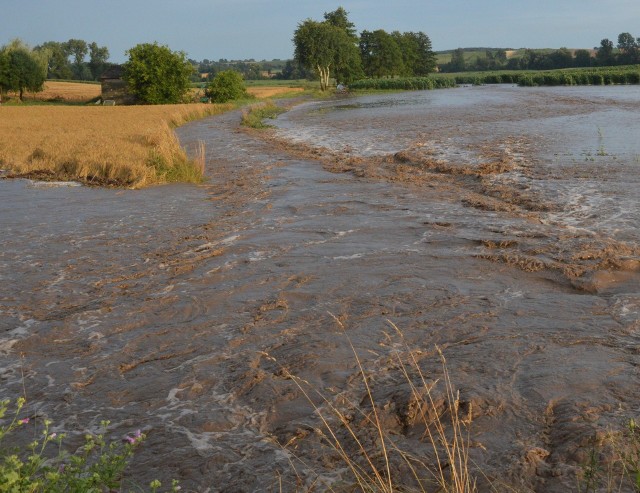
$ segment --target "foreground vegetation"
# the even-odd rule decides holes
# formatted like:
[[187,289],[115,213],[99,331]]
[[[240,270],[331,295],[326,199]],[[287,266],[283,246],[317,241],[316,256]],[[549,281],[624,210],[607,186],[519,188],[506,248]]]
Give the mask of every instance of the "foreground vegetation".
[[[63,447],[64,434],[60,434],[50,431],[51,422],[47,420],[37,421],[20,415],[27,400],[22,397],[17,400],[13,409],[9,409],[10,401],[6,400],[0,401],[0,492],[19,493],[84,493],[122,490],[124,472],[135,451],[145,439],[145,435],[138,430],[126,436],[124,440],[107,444],[103,433],[95,434],[86,434],[84,445],[74,453],[67,452]],[[27,434],[35,438],[26,447],[18,448],[12,444],[18,441],[24,441]],[[149,485],[149,491],[156,492],[163,485],[155,479]],[[102,420],[101,425],[105,433],[111,423]],[[177,492],[180,488],[174,480],[170,491]],[[136,484],[136,492],[145,490]],[[5,425],[1,420],[5,417],[9,418]],[[52,451],[57,448],[57,455]]]
[[[345,333],[355,361],[364,397],[357,402],[327,394],[292,373],[271,354],[262,353],[266,360],[275,363],[284,376],[302,393],[320,421],[314,432],[321,438],[327,457],[336,458],[343,467],[338,483],[328,482],[318,474],[309,490],[379,492],[390,493],[403,491],[455,493],[475,493],[479,491],[530,491],[512,488],[505,480],[486,476],[471,459],[471,451],[479,445],[471,439],[474,411],[471,404],[464,405],[459,391],[454,385],[443,353],[437,345],[435,351],[441,364],[438,378],[422,369],[424,352],[410,348],[395,325],[396,336],[388,335],[395,348],[391,354],[395,368],[408,391],[407,425],[420,435],[421,451],[401,445],[396,433],[388,429],[388,409],[374,398],[372,370],[365,367],[357,350]],[[135,475],[125,473],[133,456],[147,437],[139,430],[128,434],[121,440],[108,443],[105,437],[110,425],[109,421],[101,421],[102,433],[86,433],[84,444],[71,453],[64,444],[65,434],[51,431],[51,421],[34,419],[23,409],[27,401],[21,396],[10,410],[10,400],[0,401],[0,492],[23,493],[73,493],[129,491],[167,491],[159,480],[153,480],[146,486],[135,482]],[[593,443],[581,445],[592,448],[587,460],[575,467],[575,493],[640,491],[640,432],[633,418],[620,430],[608,430],[594,436]],[[291,467],[300,485],[316,473],[298,454],[298,434],[284,443],[276,442],[289,457]],[[168,491],[177,492],[181,488],[174,479]]]

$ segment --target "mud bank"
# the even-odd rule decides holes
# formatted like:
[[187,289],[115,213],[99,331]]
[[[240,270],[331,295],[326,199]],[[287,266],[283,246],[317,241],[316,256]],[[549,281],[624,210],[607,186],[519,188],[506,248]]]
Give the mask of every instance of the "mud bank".
[[[431,383],[443,376],[435,345],[441,348],[464,410],[472,414],[470,454],[481,490],[558,492],[573,491],[595,445],[605,463],[616,456],[605,443],[606,433],[620,431],[640,407],[638,360],[640,296],[634,265],[614,266],[584,254],[581,241],[614,242],[616,261],[637,261],[637,234],[625,226],[634,213],[604,218],[583,207],[566,174],[548,175],[550,147],[538,145],[557,136],[504,115],[506,93],[480,93],[483,112],[437,100],[431,105],[443,128],[415,138],[417,116],[393,139],[379,129],[396,128],[376,112],[377,125],[359,115],[360,126],[340,125],[334,117],[360,109],[289,112],[276,135],[258,137],[239,128],[237,112],[189,124],[177,131],[185,147],[206,141],[208,186],[169,186],[135,192],[78,188],[34,189],[19,181],[0,181],[2,230],[0,307],[1,397],[18,397],[25,387],[32,417],[50,417],[74,445],[106,418],[112,422],[108,435],[114,439],[140,427],[149,437],[133,464],[131,479],[143,485],[154,478],[180,480],[184,491],[302,491],[352,488],[351,473],[321,433],[322,421],[291,375],[308,382],[313,402],[322,410],[342,409],[368,449],[376,450],[377,434],[353,408],[372,410],[349,339],[364,366],[381,421],[397,447],[429,462],[433,454],[420,422],[412,418],[411,389],[397,362],[412,356]],[[541,120],[590,114],[584,105],[546,97],[546,107],[518,95],[510,105]],[[410,487],[414,480],[393,453],[390,466],[397,482]],[[638,183],[635,171],[616,181],[614,163],[600,161],[612,183]],[[342,422],[329,418],[337,434],[357,457]],[[595,109],[622,104],[583,94]],[[314,115],[328,118],[335,131],[319,132]],[[401,105],[365,100],[365,104],[402,111]],[[631,168],[636,150],[616,153]],[[583,155],[565,162],[567,168],[581,168]],[[523,268],[522,257],[544,264],[539,268]],[[589,162],[585,179],[591,180],[598,160]],[[444,410],[443,388],[435,386],[436,399]],[[467,126],[466,140],[450,131]],[[349,132],[373,132],[373,141]],[[300,132],[317,136],[314,146]],[[402,329],[403,343],[389,322]],[[596,201],[601,188],[586,195]],[[543,182],[559,184],[553,193]]]

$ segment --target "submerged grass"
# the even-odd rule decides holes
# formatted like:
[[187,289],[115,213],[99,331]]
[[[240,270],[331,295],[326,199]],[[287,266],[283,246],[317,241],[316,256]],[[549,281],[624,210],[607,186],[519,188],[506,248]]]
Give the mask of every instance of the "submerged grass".
[[[470,470],[470,439],[471,409],[466,416],[461,413],[459,393],[454,389],[442,351],[436,347],[442,368],[442,379],[431,382],[420,368],[416,352],[408,347],[400,330],[390,322],[401,341],[401,349],[395,351],[394,356],[402,378],[408,383],[415,422],[425,429],[422,439],[429,444],[432,452],[430,459],[416,456],[412,451],[401,448],[380,417],[381,405],[375,400],[369,374],[340,321],[334,317],[348,341],[356,362],[359,375],[363,383],[365,396],[360,405],[349,401],[346,407],[338,404],[302,379],[290,373],[285,367],[281,367],[282,373],[294,383],[313,407],[322,425],[316,432],[339,458],[349,476],[338,483],[322,484],[329,491],[398,492],[403,491],[455,493],[473,493],[477,491],[476,482]],[[296,461],[307,469],[307,465],[293,453],[292,466],[298,475]],[[435,392],[444,392],[444,406],[439,397]],[[283,446],[286,451],[295,438]],[[316,482],[325,483],[319,477]],[[272,356],[264,355],[273,361]]]
[[153,184],[172,182],[200,182],[204,173],[203,158],[191,160],[181,147],[173,129],[189,121],[232,109],[231,105],[190,104],[182,105],[93,107],[43,106],[3,107],[0,111],[0,134],[4,136],[0,144],[0,167],[8,170],[15,176],[34,176],[51,179],[80,181],[89,184],[137,188]]
[[259,129],[272,127],[263,121],[267,119],[275,119],[280,114],[286,111],[285,109],[277,105],[271,101],[267,101],[252,105],[244,109],[242,113],[242,125],[252,128],[257,128]]

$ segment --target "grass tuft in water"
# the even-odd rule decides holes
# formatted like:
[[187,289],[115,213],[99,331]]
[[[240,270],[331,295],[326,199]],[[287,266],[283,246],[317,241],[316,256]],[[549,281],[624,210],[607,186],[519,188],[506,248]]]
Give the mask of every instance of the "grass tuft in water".
[[[315,480],[330,491],[352,491],[375,492],[415,491],[419,492],[436,491],[447,493],[472,493],[477,491],[475,479],[470,471],[469,463],[471,410],[465,415],[461,412],[459,393],[454,389],[442,351],[435,347],[442,366],[442,379],[431,382],[420,368],[416,352],[408,347],[401,332],[393,323],[389,322],[400,340],[400,348],[393,355],[403,379],[408,383],[411,394],[410,400],[416,422],[425,429],[423,438],[431,447],[431,458],[418,457],[412,451],[401,448],[386,427],[380,413],[382,408],[375,400],[369,374],[339,319],[334,318],[350,345],[366,395],[360,403],[339,404],[311,386],[308,382],[290,373],[286,367],[280,366],[283,375],[292,380],[314,409],[323,426],[314,432],[320,436],[344,467],[346,477],[340,481],[329,484],[319,477]],[[308,469],[308,465],[296,456],[291,447],[296,437],[281,447],[295,458],[290,461],[300,481],[305,482],[298,472],[296,464]],[[444,405],[436,396],[436,392],[444,392]],[[266,353],[265,356],[272,361],[277,361]]]
[[242,113],[242,125],[251,128],[260,129],[269,128],[273,127],[263,121],[267,119],[275,119],[280,114],[286,111],[284,108],[278,106],[271,101],[266,101],[246,108]]

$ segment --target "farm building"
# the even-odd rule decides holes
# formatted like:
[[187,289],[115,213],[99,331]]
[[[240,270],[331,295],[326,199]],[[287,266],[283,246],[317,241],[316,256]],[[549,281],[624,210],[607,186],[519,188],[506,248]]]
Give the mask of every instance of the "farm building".
[[113,101],[118,105],[127,105],[136,104],[136,97],[128,91],[126,82],[122,79],[124,69],[121,65],[114,65],[105,71],[100,78],[101,83],[102,99],[103,101]]

